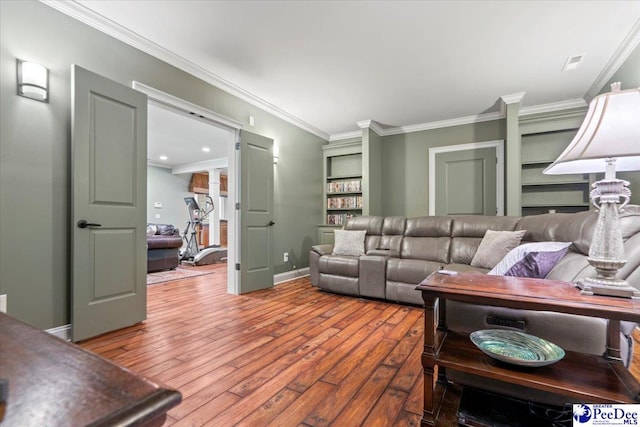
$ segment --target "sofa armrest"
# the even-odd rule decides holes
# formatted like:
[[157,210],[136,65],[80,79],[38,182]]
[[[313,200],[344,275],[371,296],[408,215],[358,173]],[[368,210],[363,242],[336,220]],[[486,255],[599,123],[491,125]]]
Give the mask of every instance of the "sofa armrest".
[[386,256],[367,255],[359,257],[359,295],[361,296],[384,299],[386,296],[386,265],[388,257]]
[[333,245],[324,244],[322,245],[316,245],[312,246],[311,251],[312,251],[322,256],[323,255],[331,255],[333,250]]

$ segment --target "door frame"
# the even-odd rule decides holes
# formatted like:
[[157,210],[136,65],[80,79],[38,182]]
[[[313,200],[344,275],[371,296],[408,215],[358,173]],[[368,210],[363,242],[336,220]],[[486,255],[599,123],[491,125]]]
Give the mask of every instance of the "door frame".
[[495,148],[497,157],[496,172],[496,192],[497,216],[504,216],[504,140],[492,140],[494,141],[477,142],[429,148],[429,152],[428,169],[429,167],[428,188],[429,193],[428,202],[428,212],[431,216],[435,215],[436,183],[436,158],[437,154],[459,151],[463,151],[486,148]]
[[239,132],[243,127],[242,123],[200,106],[174,96],[134,80],[131,87],[148,95],[149,102],[155,102],[181,112],[192,113],[214,125],[229,131],[229,137],[227,142],[228,162],[228,203],[232,208],[232,212],[228,218],[228,245],[229,249],[227,255],[227,292],[233,294],[240,294],[240,273],[235,267],[240,258],[240,220],[239,211],[234,208],[239,201],[240,166],[238,152],[235,145],[239,140]]

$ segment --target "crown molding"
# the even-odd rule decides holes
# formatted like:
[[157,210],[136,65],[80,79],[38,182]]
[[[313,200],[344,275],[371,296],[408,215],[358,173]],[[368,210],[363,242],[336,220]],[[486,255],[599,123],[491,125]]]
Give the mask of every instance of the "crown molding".
[[607,82],[612,78],[615,73],[628,58],[633,51],[640,43],[640,20],[635,24],[596,79],[585,95],[586,102],[590,102],[599,93]]
[[525,116],[534,114],[555,112],[558,111],[571,109],[578,108],[586,108],[588,105],[584,99],[575,99],[571,100],[563,101],[560,102],[527,107],[522,108],[519,113],[519,116]]
[[381,136],[383,136],[385,131],[376,121],[369,119],[370,120],[359,121],[355,123],[362,129],[366,129],[368,128],[372,130],[377,134]]
[[[456,126],[483,122],[488,121],[503,119],[505,115],[501,112],[494,112],[458,118],[419,124],[402,126],[383,129],[375,121],[371,120],[361,121],[357,122],[358,126],[362,128],[370,128],[376,132],[379,136],[385,136],[423,131]],[[332,134],[329,138],[329,142],[352,138],[361,136],[361,131],[354,131],[337,134]],[[373,124],[375,122],[375,129]]]
[[357,138],[361,138],[362,136],[362,132],[363,131],[360,130],[356,131],[352,131],[335,134],[330,135],[329,140],[329,142],[338,141],[348,139]]
[[449,127],[470,124],[501,119],[505,116],[499,112],[493,112],[491,113],[486,113],[478,115],[464,117],[419,124],[403,126],[385,129],[383,136],[400,134],[430,130]]
[[507,104],[520,103],[524,97],[525,96],[525,92],[519,92],[514,94],[504,95],[499,98],[503,102],[501,103]]
[[75,1],[40,0],[40,2],[127,44],[207,82],[212,85],[240,99],[325,140],[329,140],[329,134],[302,120],[290,114],[276,106],[243,89],[186,59],[168,50],[96,13]]
[[507,111],[507,105],[521,103],[523,98],[524,98],[525,92],[519,92],[514,94],[504,95],[499,98],[499,102],[500,112],[503,117],[506,117]]
[[[506,115],[502,107],[500,112],[496,112],[426,123],[383,129],[377,126],[380,132],[373,128],[373,124],[378,124],[373,120],[357,121],[358,126],[362,128],[372,128],[381,136],[385,136],[423,131],[495,120],[503,119]],[[543,113],[550,113],[565,110],[581,108],[585,108],[588,106],[584,99],[575,99],[560,102],[520,108],[519,117]],[[329,141],[335,141],[358,137],[361,135],[361,131],[355,131],[331,135]],[[521,93],[510,95],[500,97],[502,105],[520,102],[525,93]]]

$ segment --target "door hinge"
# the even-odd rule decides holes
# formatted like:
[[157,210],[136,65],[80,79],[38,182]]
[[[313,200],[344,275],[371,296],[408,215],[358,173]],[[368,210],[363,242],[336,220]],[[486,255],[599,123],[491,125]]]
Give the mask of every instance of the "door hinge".
[[240,150],[240,142],[236,142],[235,147],[236,150]]
[[240,263],[236,263],[235,266],[235,270],[240,271]]
[[240,210],[240,204],[238,201],[235,205],[235,209],[238,210]]

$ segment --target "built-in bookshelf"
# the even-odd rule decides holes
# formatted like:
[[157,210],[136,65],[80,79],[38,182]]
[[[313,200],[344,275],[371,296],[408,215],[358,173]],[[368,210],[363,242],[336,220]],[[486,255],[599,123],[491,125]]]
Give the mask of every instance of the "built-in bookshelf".
[[334,143],[324,146],[324,189],[323,193],[325,202],[324,211],[324,225],[342,226],[349,217],[362,215],[363,204],[362,181],[362,145],[360,141]]
[[569,144],[577,132],[576,128],[521,134],[521,143],[522,164],[521,171],[521,199],[522,215],[531,215],[551,212],[568,213],[589,210],[590,174],[560,175],[543,175],[543,170],[555,160]]
[[354,216],[362,212],[363,199],[361,189],[361,179],[352,179],[348,180],[327,181],[327,187],[326,224],[331,225],[343,225],[349,217]]

